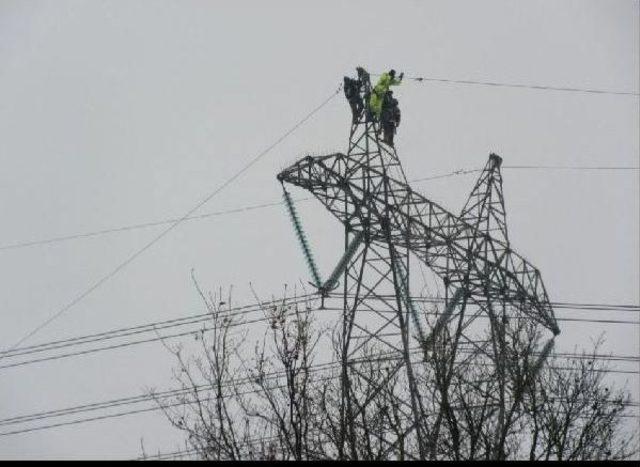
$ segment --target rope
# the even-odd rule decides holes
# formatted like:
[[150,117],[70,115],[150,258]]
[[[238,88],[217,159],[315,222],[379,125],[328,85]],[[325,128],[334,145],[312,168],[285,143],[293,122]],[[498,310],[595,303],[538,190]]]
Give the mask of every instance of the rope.
[[[469,85],[476,85],[498,87],[523,88],[527,89],[544,90],[598,94],[640,96],[640,93],[629,91],[617,91],[597,89],[585,88],[565,87],[542,85],[519,83],[493,82],[489,81],[469,80],[463,80],[416,76],[414,77],[405,76],[404,79],[420,82],[434,82]],[[372,74],[372,76],[380,76],[380,74]]]

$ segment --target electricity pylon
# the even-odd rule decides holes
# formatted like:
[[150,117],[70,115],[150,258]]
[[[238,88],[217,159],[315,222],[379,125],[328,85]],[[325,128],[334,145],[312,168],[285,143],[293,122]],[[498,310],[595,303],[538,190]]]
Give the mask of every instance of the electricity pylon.
[[[324,296],[336,296],[331,291],[341,280],[340,297],[342,301],[342,429],[346,456],[357,457],[357,452],[347,452],[357,436],[359,416],[368,409],[375,396],[359,393],[352,388],[354,379],[368,377],[360,369],[359,358],[366,349],[374,349],[381,355],[395,354],[396,358],[389,360],[388,379],[400,373],[407,385],[403,394],[394,394],[404,415],[403,430],[383,440],[391,453],[402,443],[415,447],[421,458],[437,458],[439,436],[447,430],[454,410],[447,398],[452,379],[464,377],[467,368],[479,365],[492,365],[494,382],[477,384],[494,384],[496,402],[504,408],[507,401],[516,405],[522,401],[524,388],[510,383],[524,372],[534,374],[544,362],[553,344],[552,337],[532,362],[515,362],[507,353],[506,341],[516,337],[513,330],[525,323],[535,326],[536,337],[547,331],[554,336],[560,332],[539,271],[511,248],[507,228],[499,156],[491,154],[460,214],[454,214],[415,191],[409,186],[395,148],[379,140],[379,122],[365,109],[371,86],[368,74],[362,70],[359,74],[359,94],[366,104],[351,124],[348,152],[315,157],[307,156],[278,174],[278,180],[310,191],[343,225],[345,251],[330,277],[322,284],[289,196],[285,196],[316,284]],[[409,288],[411,265],[420,261],[435,273],[445,287],[444,306],[434,319],[427,319],[414,302]],[[435,401],[436,410],[426,410],[423,389],[425,376],[437,380],[439,393],[430,395]],[[442,357],[432,373],[416,375],[416,356],[424,364],[437,353]],[[501,430],[509,414],[502,409],[495,415],[496,443],[500,443]],[[384,387],[384,381],[367,381],[373,386]]]

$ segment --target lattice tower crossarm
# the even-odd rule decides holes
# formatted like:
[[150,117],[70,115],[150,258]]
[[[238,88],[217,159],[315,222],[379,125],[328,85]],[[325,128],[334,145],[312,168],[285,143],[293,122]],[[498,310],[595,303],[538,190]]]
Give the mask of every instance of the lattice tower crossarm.
[[[405,183],[387,176],[384,166],[374,167],[363,164],[361,157],[354,158],[340,153],[326,156],[305,158],[279,174],[279,180],[309,190],[350,232],[363,232],[371,243],[386,244],[383,212],[390,212],[391,239],[395,247],[409,249],[449,285],[464,287],[472,295],[520,303],[524,312],[556,335],[560,332],[539,271],[501,239],[495,239],[463,217],[456,216],[413,190]],[[487,255],[474,254],[480,241],[484,244]],[[489,164],[483,172],[500,170],[496,164]],[[381,189],[384,185],[392,195],[385,200]]]

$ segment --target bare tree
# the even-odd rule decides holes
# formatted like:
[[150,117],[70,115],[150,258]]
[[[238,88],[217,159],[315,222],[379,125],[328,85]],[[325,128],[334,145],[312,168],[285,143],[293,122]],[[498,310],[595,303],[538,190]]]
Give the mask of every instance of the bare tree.
[[179,395],[168,399],[154,392],[152,394],[172,425],[186,433],[188,445],[206,459],[228,459],[235,460],[244,458],[244,447],[249,439],[250,420],[239,411],[238,403],[241,397],[238,388],[239,381],[245,376],[239,367],[233,364],[234,359],[245,339],[231,336],[231,329],[237,326],[237,318],[223,311],[225,306],[230,307],[231,295],[223,302],[222,292],[205,294],[193,277],[194,284],[211,318],[209,333],[205,337],[205,328],[193,334],[195,338],[200,344],[200,355],[193,357],[184,355],[183,346],[164,343],[177,362],[173,377],[178,386]]
[[187,446],[198,458],[219,460],[262,459],[303,460],[330,459],[390,460],[395,459],[519,459],[544,460],[627,459],[637,454],[636,432],[624,423],[630,394],[607,384],[605,363],[597,358],[600,340],[591,353],[561,362],[553,355],[541,366],[539,333],[529,319],[495,320],[484,338],[475,343],[501,363],[478,357],[471,359],[453,344],[457,336],[445,329],[432,341],[411,351],[418,390],[417,404],[410,403],[408,381],[398,362],[407,356],[382,351],[372,344],[363,346],[357,361],[345,359],[342,323],[338,318],[331,332],[318,324],[315,299],[305,293],[268,301],[255,297],[262,318],[251,321],[254,336],[249,338],[249,328],[231,308],[231,294],[205,294],[194,278],[194,284],[211,318],[211,323],[194,336],[199,348],[188,356],[186,346],[165,344],[177,362],[174,376],[179,392],[169,397],[157,391],[154,397],[172,425],[185,433]]
[[609,367],[599,358],[598,351],[604,342],[599,339],[590,353],[585,353],[567,362],[552,358],[530,390],[530,400],[527,412],[532,422],[529,459],[560,460],[613,460],[628,459],[638,452],[637,432],[629,432],[629,427],[624,425],[624,412],[630,400],[629,393],[620,389],[614,389],[604,380]]

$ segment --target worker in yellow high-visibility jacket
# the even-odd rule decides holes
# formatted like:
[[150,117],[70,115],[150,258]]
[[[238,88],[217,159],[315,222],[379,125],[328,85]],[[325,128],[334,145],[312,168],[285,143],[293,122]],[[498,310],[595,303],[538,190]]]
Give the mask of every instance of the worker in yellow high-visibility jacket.
[[391,69],[388,73],[383,73],[380,77],[377,84],[375,86],[372,91],[369,103],[369,107],[371,111],[379,121],[382,111],[382,106],[384,97],[390,86],[395,85],[399,85],[401,82],[403,77],[403,73],[400,73],[399,78],[395,78],[395,70]]

